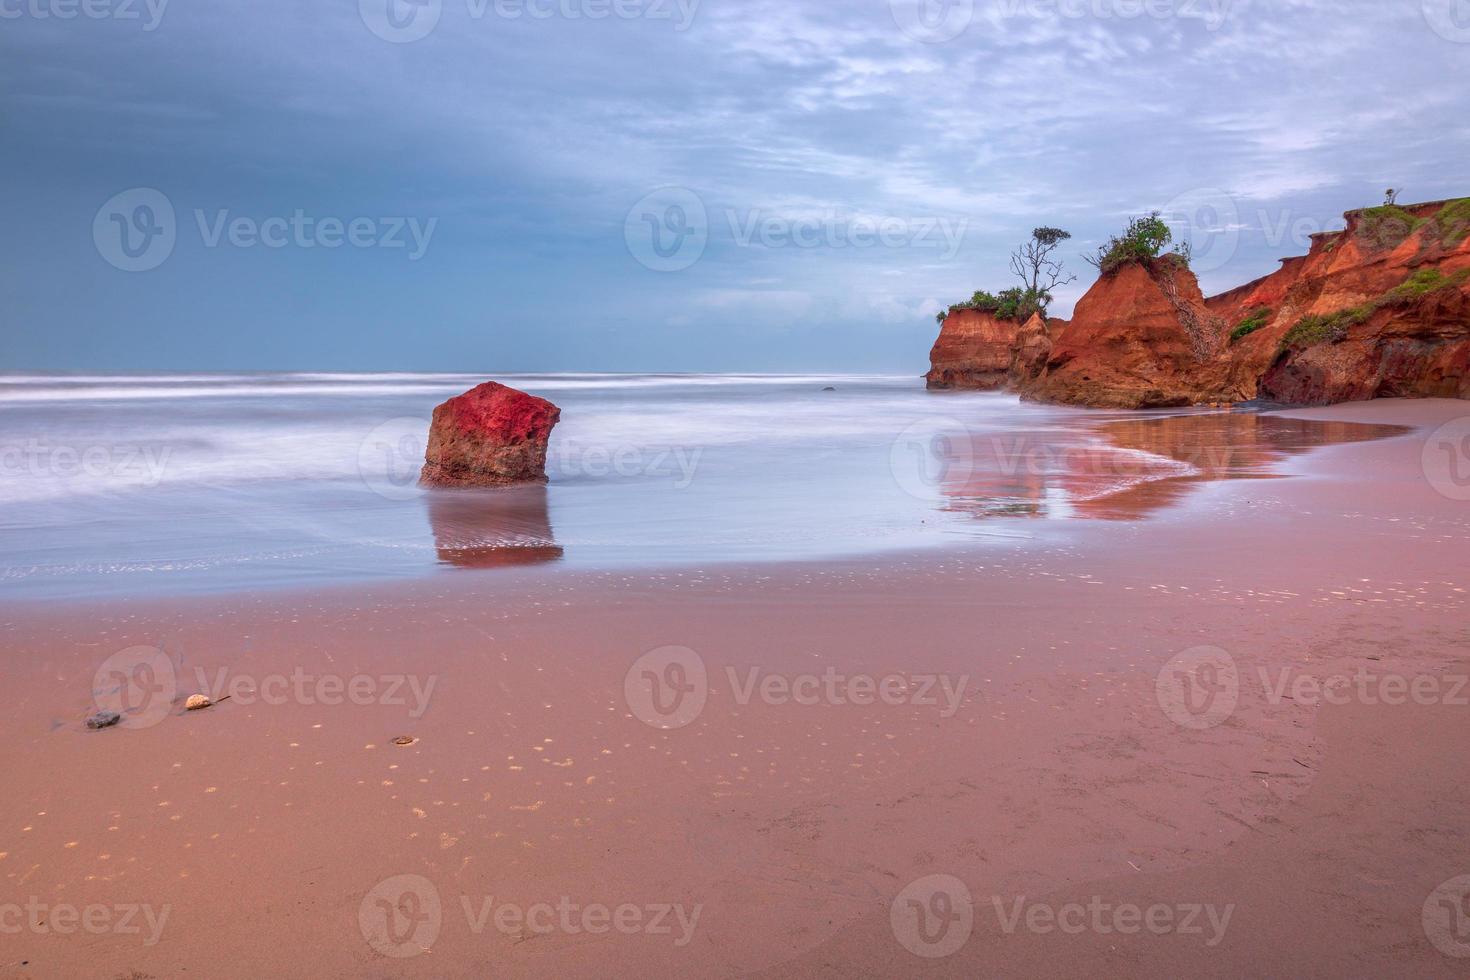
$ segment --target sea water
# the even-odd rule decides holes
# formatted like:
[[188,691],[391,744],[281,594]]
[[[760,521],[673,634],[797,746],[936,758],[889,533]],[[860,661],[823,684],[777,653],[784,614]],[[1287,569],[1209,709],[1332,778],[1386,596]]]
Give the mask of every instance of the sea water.
[[0,375],[0,598],[211,591],[413,576],[516,565],[633,566],[812,559],[928,547],[989,536],[1029,537],[1056,520],[1089,516],[1084,505],[1141,483],[1197,477],[1200,463],[1171,453],[1115,445],[1104,424],[1121,415],[1025,404],[1008,393],[930,393],[916,377],[720,375],[500,375],[495,379],[551,400],[563,409],[549,449],[547,487],[505,491],[428,491],[416,484],[434,406],[488,378],[469,374],[190,374],[186,375]]

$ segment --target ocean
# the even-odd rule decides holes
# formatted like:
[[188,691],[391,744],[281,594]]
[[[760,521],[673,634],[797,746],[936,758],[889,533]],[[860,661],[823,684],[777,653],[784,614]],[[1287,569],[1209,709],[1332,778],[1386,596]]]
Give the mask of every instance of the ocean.
[[1201,466],[1177,452],[1119,446],[1105,425],[1123,415],[1027,404],[1006,393],[928,393],[917,376],[503,374],[495,379],[549,399],[563,408],[549,453],[547,487],[507,491],[426,491],[415,485],[433,407],[488,378],[469,374],[187,374],[0,376],[0,597],[191,593],[462,573],[462,569],[555,563],[571,567],[672,566],[830,558],[986,539],[1030,539],[1067,520],[1120,516],[1089,513],[1087,504],[1147,482],[1190,480]]

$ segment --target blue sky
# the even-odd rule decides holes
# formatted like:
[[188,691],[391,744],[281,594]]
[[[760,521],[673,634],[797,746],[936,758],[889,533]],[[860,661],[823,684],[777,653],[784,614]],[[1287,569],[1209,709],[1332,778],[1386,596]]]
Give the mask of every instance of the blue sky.
[[861,0],[0,0],[0,200],[9,219],[0,284],[0,370],[847,370],[922,373],[938,309],[979,289],[1008,286],[1007,251],[1041,222],[1074,232],[1066,257],[1080,280],[1060,291],[1054,313],[1065,316],[1092,278],[1079,256],[1138,212],[1161,208],[1192,238],[1206,293],[1266,274],[1349,208],[1378,202],[1390,184],[1412,201],[1470,194],[1470,4],[1463,0]]

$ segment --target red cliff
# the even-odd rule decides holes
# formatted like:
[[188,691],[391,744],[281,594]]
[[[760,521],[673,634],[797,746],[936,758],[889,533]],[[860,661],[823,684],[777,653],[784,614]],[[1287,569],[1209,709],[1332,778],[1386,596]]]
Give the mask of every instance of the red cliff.
[[[1405,206],[1387,205],[1348,213],[1345,231],[1314,236],[1308,255],[1285,259],[1276,273],[1205,300],[1194,276],[1176,256],[1130,262],[1102,276],[1078,303],[1072,321],[1049,321],[1045,340],[1031,323],[1013,333],[994,328],[987,334],[967,319],[946,328],[935,348],[931,387],[974,375],[990,388],[1005,383],[1032,399],[1104,407],[1139,408],[1242,401],[1258,397],[1290,403],[1322,404],[1379,397],[1470,397],[1470,199]],[[1009,338],[1010,367],[1001,369],[1001,348]]]
[[1020,326],[1015,320],[1001,320],[991,313],[972,309],[953,309],[943,323],[940,334],[930,354],[931,370],[927,376],[928,388],[939,390],[956,389],[989,390],[1004,388],[1008,382],[1013,350]]
[[1041,377],[1022,389],[1029,398],[1099,407],[1146,408],[1237,400],[1242,394],[1219,355],[1226,340],[1225,322],[1208,310],[1193,273],[1169,256],[1148,263],[1132,262],[1102,276],[1078,303],[1073,317],[1054,342]]

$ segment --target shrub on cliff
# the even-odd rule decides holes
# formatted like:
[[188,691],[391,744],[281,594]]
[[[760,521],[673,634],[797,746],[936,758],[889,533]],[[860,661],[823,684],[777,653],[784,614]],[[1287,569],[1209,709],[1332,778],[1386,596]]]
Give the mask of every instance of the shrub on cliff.
[[1271,311],[1268,307],[1261,307],[1254,310],[1244,319],[1237,326],[1232,332],[1229,339],[1232,344],[1261,329],[1270,321]]
[[947,312],[939,314],[939,323],[943,323],[949,313],[966,309],[989,313],[999,320],[1025,321],[1034,313],[1045,315],[1045,311],[1052,298],[1049,292],[1013,287],[994,294],[984,290],[975,292],[970,300],[951,306]]
[[1109,274],[1131,262],[1150,264],[1162,257],[1188,267],[1190,247],[1185,243],[1175,252],[1163,257],[1163,250],[1173,241],[1172,232],[1156,210],[1148,215],[1131,219],[1122,235],[1113,237],[1098,248],[1096,256],[1085,256],[1086,260],[1104,274]]
[[1335,343],[1345,339],[1350,327],[1366,322],[1378,311],[1387,307],[1412,307],[1424,302],[1431,296],[1441,291],[1459,288],[1470,279],[1470,268],[1447,275],[1437,269],[1422,269],[1410,276],[1404,282],[1369,302],[1330,314],[1305,316],[1283,337],[1281,349],[1302,349],[1324,343]]

